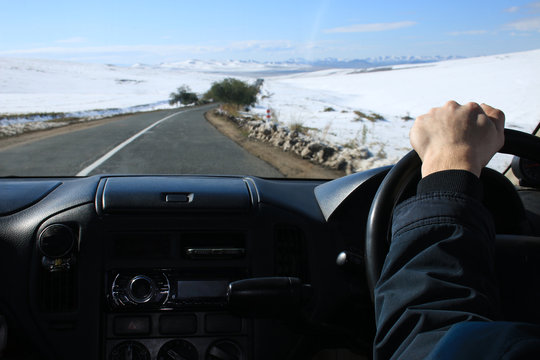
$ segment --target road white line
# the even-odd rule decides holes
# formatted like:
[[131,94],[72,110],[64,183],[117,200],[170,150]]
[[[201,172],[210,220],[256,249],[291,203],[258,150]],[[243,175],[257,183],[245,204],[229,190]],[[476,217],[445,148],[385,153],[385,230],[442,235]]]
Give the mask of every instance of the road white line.
[[75,176],[86,176],[92,171],[106,161],[123,148],[142,135],[154,127],[174,116],[183,113],[190,111],[194,109],[190,109],[177,112],[157,121],[139,132],[121,143],[90,165],[79,172]]

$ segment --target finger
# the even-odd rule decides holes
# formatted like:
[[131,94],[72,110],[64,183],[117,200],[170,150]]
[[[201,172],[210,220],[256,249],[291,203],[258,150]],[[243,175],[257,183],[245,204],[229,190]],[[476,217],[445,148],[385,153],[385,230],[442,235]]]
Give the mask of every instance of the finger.
[[474,102],[470,102],[466,104],[462,106],[462,107],[468,111],[477,112],[484,112],[480,105]]
[[449,100],[451,101],[447,101],[443,107],[449,107],[455,109],[460,107],[460,104],[453,100]]
[[413,124],[409,133],[409,140],[413,148],[418,151],[418,150],[421,145],[422,141],[425,137],[422,135],[424,132],[425,121],[430,118],[430,114],[423,114],[425,115],[418,116]]
[[479,104],[478,104],[474,102],[469,102],[465,104],[456,109],[456,112],[460,114],[463,118],[468,120],[469,122],[474,123],[479,115],[485,115],[484,111]]
[[500,110],[483,103],[483,104],[480,105],[487,116],[491,118],[493,120],[498,131],[503,131],[505,123],[505,113]]
[[483,103],[480,105],[484,111],[488,116],[503,120],[504,122],[505,118],[505,114],[500,110],[484,103]]

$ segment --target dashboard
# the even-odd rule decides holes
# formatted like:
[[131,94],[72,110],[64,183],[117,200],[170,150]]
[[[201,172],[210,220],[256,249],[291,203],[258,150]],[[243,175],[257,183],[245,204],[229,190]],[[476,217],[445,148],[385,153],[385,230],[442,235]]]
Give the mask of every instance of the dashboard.
[[[318,200],[315,191],[324,181],[262,179],[253,177],[175,176],[99,176],[84,178],[58,178],[4,179],[0,181],[0,251],[2,271],[0,297],[0,314],[7,319],[8,340],[5,358],[96,359],[272,359],[311,355],[325,348],[369,346],[366,334],[373,330],[371,306],[359,265],[337,267],[336,258],[341,251],[359,252],[365,217],[379,177],[388,169],[381,169],[355,178],[349,191],[364,183],[365,206],[356,207],[353,212],[342,211],[341,221],[327,222],[324,211],[341,203],[333,189],[320,191]],[[343,199],[350,194],[339,185]]]
[[[239,176],[98,176],[83,178],[7,178],[0,180],[0,313],[0,327],[8,333],[4,356],[8,359],[253,359],[334,358],[340,349],[346,349],[347,359],[369,358],[374,329],[373,311],[365,279],[363,259],[363,238],[371,202],[390,166],[367,171],[331,181],[305,180],[278,180]],[[517,212],[504,205],[497,218],[499,228]],[[527,212],[538,219],[538,191],[527,192],[533,210]],[[496,181],[486,188],[489,193],[502,194]]]

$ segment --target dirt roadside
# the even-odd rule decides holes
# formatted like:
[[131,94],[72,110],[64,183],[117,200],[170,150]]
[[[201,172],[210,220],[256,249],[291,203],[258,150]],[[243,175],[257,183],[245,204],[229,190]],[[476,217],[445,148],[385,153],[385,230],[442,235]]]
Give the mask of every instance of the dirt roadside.
[[233,140],[247,151],[265,161],[274,167],[286,177],[292,178],[330,179],[345,176],[345,172],[325,168],[319,165],[314,164],[302,158],[296,154],[284,151],[269,144],[258,141],[247,137],[238,126],[224,117],[215,114],[210,110],[205,113],[206,120],[223,134]]
[[76,122],[58,127],[54,127],[46,129],[41,129],[23,133],[18,135],[2,137],[0,137],[0,149],[5,149],[20,145],[23,145],[38,140],[64,134],[74,131],[99,126],[111,122],[121,120],[134,114],[125,114],[106,118],[80,122]]

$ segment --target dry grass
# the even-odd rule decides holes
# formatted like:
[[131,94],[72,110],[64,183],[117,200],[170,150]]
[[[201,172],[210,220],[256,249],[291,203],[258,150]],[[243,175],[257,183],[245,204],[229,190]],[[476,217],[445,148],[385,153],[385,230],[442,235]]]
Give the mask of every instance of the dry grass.
[[367,114],[361,111],[357,110],[355,110],[354,113],[357,117],[353,120],[356,121],[361,121],[364,119],[366,119],[372,122],[380,121],[385,119],[382,115],[375,113]]
[[302,122],[291,122],[289,125],[289,129],[292,131],[297,131],[298,133],[307,134],[308,132],[311,128],[304,126]]
[[222,107],[222,109],[230,115],[236,117],[240,116],[239,115],[239,107],[238,105],[230,104],[223,104]]

